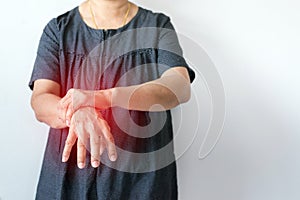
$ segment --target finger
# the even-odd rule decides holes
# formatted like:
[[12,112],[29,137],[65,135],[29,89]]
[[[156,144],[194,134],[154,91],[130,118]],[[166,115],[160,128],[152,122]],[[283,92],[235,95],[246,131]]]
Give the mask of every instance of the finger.
[[62,122],[66,122],[64,120],[64,113],[63,109],[61,105],[61,102],[59,102],[57,106],[57,110],[58,120],[59,118]]
[[80,169],[83,169],[85,167],[86,159],[86,149],[84,144],[78,137],[77,144],[77,164]]
[[114,141],[106,141],[106,146],[108,153],[109,159],[112,161],[116,161],[117,157],[117,153]]
[[64,162],[68,161],[72,148],[76,141],[77,137],[74,130],[74,126],[71,126],[69,130],[69,132],[67,138],[65,142],[65,144],[62,156],[62,162]]
[[102,136],[100,136],[100,148],[99,153],[100,151],[100,159],[101,157],[101,156],[103,153],[106,147],[105,141],[104,140]]
[[99,152],[100,144],[100,139],[98,135],[99,134],[91,134],[90,141],[91,158],[91,165],[95,168],[99,166],[100,162],[100,150]]
[[60,102],[61,105],[62,110],[63,109],[67,109],[68,108],[71,103],[72,105],[72,100],[71,96],[67,95],[69,96],[65,96],[62,100],[61,98],[61,104]]
[[110,131],[110,129],[106,122],[104,126],[102,126],[102,132],[105,140],[106,146],[108,153],[109,158],[111,161],[115,161],[117,158],[117,153],[115,145],[114,139]]
[[71,119],[73,114],[74,114],[74,110],[73,109],[71,105],[70,107],[70,103],[66,111],[66,118],[65,116],[66,120],[65,122],[67,126],[70,126]]
[[65,96],[61,99],[62,106],[63,105],[65,105],[69,103],[71,101],[69,100],[73,100],[72,99],[73,94],[72,96],[74,89],[69,89]]
[[[64,124],[65,122],[66,124],[66,116],[67,110],[69,106],[71,103],[71,101],[66,101],[66,103],[69,103],[64,105],[62,102],[63,101],[61,99],[60,102],[59,101],[57,109],[58,113],[58,118],[62,120]],[[70,126],[69,124],[68,126]]]

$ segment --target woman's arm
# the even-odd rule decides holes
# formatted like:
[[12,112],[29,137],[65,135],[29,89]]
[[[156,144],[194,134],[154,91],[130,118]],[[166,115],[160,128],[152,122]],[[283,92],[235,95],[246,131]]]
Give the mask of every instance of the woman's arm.
[[[168,110],[173,108],[182,103],[187,102],[190,98],[190,82],[188,74],[186,69],[182,67],[178,67],[167,70],[160,78],[155,80],[144,83],[143,84],[125,87],[118,87],[110,89],[112,97],[111,98],[111,107],[118,106],[127,109],[131,110],[150,111],[159,111]],[[95,92],[95,107],[101,107],[101,91]]]
[[60,118],[65,119],[67,123],[71,120],[72,114],[81,107],[94,107],[98,109],[105,109],[117,106],[128,110],[151,111],[162,111],[171,109],[182,103],[187,102],[190,98],[190,80],[186,67],[175,67],[168,70],[159,78],[142,84],[124,87],[118,87],[105,90],[98,90],[96,91],[72,89],[68,91],[67,95],[60,100],[59,106]]
[[31,98],[31,105],[35,113],[36,118],[40,121],[45,123],[49,125],[50,127],[59,129],[64,127],[65,129],[66,125],[63,120],[59,119],[58,114],[57,108],[58,104],[61,99],[60,94],[60,85],[57,83],[53,81],[45,79],[39,79],[34,82],[34,86],[33,91]]
[[[79,168],[84,168],[85,164],[87,143],[85,138],[90,138],[90,143],[91,163],[93,167],[98,167],[100,163],[100,156],[106,147],[109,157],[113,161],[117,160],[117,155],[113,138],[110,132],[110,129],[107,123],[102,117],[94,108],[83,108],[76,112],[73,117],[76,121],[73,120],[70,124],[69,132],[65,144],[62,161],[66,162],[69,158],[72,147],[77,141],[77,162]],[[53,81],[44,79],[35,80],[33,92],[31,99],[31,105],[38,120],[47,124],[51,127],[59,129],[67,127],[67,124],[61,119],[59,117],[57,108],[60,100],[60,85]],[[101,136],[101,141],[99,136]]]
[[[86,90],[72,89],[67,92],[66,96],[61,99],[59,106],[60,118],[65,119],[66,124],[70,124],[69,133],[65,144],[62,161],[67,162],[72,148],[75,143],[77,136],[79,136],[77,144],[78,148],[77,162],[79,168],[83,168],[85,161],[85,151],[83,147],[85,143],[83,141],[87,134],[93,135],[90,142],[91,150],[91,163],[93,167],[98,167],[100,163],[100,156],[103,151],[101,147],[99,151],[94,151],[91,149],[99,149],[99,145],[108,149],[109,158],[113,161],[117,159],[117,153],[115,149],[115,144],[108,125],[104,119],[100,119],[100,125],[92,120],[98,119],[93,112],[85,112],[94,107],[100,109],[105,109],[110,107],[117,106],[127,109],[147,111],[160,111],[173,108],[179,104],[188,101],[190,97],[190,82],[187,70],[183,67],[178,67],[167,70],[159,79],[138,85],[133,86],[112,88],[107,90],[90,91]],[[104,134],[105,144],[100,143],[97,139],[102,134]],[[85,127],[87,130],[81,130],[71,127]],[[75,135],[73,130],[78,130]],[[153,107],[153,105],[158,105],[159,103],[160,106]],[[82,111],[83,115],[80,114]]]

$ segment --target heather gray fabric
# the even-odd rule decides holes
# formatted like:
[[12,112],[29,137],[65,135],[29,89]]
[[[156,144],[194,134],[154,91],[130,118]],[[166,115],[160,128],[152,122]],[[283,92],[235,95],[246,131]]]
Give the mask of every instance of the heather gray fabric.
[[[34,88],[34,81],[38,79],[47,79],[52,80],[60,84],[62,97],[71,88],[94,89],[105,89],[120,86],[126,86],[146,82],[160,77],[162,73],[170,67],[183,66],[187,68],[192,82],[195,76],[194,72],[188,66],[184,59],[175,34],[169,34],[158,29],[146,31],[142,37],[134,31],[129,35],[129,39],[125,40],[121,33],[139,28],[163,28],[174,30],[169,18],[162,13],[155,13],[140,7],[136,16],[127,25],[115,30],[96,30],[86,25],[82,19],[77,6],[71,10],[51,20],[45,27],[40,40],[32,74],[29,84],[30,88]],[[66,163],[61,162],[62,151],[69,129],[50,129],[42,167],[36,195],[36,199],[76,199],[126,200],[130,199],[147,200],[157,199],[166,200],[177,200],[177,187],[176,164],[174,160],[172,122],[170,111],[153,113],[136,111],[127,111],[118,107],[100,111],[109,124],[116,143],[119,149],[137,153],[145,153],[154,152],[167,146],[169,147],[162,156],[152,155],[146,158],[148,162],[137,161],[133,156],[124,155],[120,151],[117,163],[112,163],[103,155],[105,163],[95,169],[91,167],[89,156],[87,160],[87,167],[81,170],[76,166],[76,146],[72,150],[70,160]],[[161,125],[162,118],[164,123],[157,133],[146,136],[154,129],[148,124]],[[146,42],[150,47],[137,49],[133,47],[139,42]],[[119,38],[118,43],[106,43],[112,37]],[[131,130],[142,137],[135,137],[126,130]],[[124,55],[113,57],[116,53],[124,51]],[[129,122],[129,117],[135,124]],[[124,171],[119,167],[124,166]],[[126,49],[132,49],[128,53]],[[133,127],[139,127],[138,131]],[[167,163],[166,167],[161,163]]]

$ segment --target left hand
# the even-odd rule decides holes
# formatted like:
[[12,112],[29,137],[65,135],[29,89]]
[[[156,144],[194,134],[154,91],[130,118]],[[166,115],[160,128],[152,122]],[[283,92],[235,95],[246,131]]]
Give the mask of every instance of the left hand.
[[90,107],[94,107],[94,91],[87,90],[75,89],[71,88],[73,89],[68,90],[67,94],[59,101],[57,109],[58,109],[58,117],[68,126],[70,126],[70,122],[73,114],[75,112],[81,107],[85,107],[89,106]]

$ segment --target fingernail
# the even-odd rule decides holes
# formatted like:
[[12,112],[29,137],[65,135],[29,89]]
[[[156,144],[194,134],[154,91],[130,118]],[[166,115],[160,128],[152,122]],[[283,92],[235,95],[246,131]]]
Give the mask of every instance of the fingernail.
[[70,121],[68,120],[66,120],[66,125],[69,126],[70,126]]
[[79,164],[78,162],[78,167],[81,169],[85,168],[84,167],[84,163],[80,162]]
[[92,164],[93,167],[98,167],[99,165],[99,161],[93,161]]
[[67,157],[63,157],[62,160],[62,162],[66,162],[67,161]]
[[117,159],[116,154],[115,156],[114,154],[110,156],[110,160],[112,161],[116,161],[116,157]]

